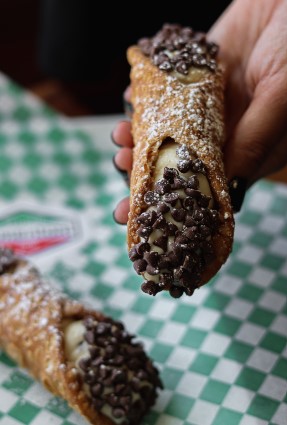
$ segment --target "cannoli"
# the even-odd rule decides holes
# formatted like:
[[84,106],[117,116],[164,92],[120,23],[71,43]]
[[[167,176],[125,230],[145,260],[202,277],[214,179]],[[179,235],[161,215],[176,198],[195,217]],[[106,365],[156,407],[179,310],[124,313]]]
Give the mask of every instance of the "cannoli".
[[137,46],[130,47],[127,54],[131,69],[132,106],[134,111],[132,118],[132,133],[135,145],[133,152],[133,167],[131,178],[130,212],[128,222],[128,240],[129,256],[137,273],[143,276],[142,290],[152,296],[163,290],[168,290],[175,299],[183,294],[192,295],[194,290],[210,280],[226,260],[231,250],[234,230],[234,219],[223,166],[222,151],[224,140],[224,107],[223,100],[224,82],[223,69],[217,58],[218,45],[208,41],[203,33],[195,32],[190,28],[167,24],[152,38],[141,39]]
[[154,403],[157,395],[157,390],[161,385],[157,370],[145,353],[141,344],[133,341],[133,337],[126,332],[123,325],[100,313],[85,307],[80,303],[67,298],[44,282],[38,271],[26,260],[18,259],[8,249],[0,249],[0,347],[22,367],[27,368],[35,378],[41,381],[47,389],[56,395],[65,398],[70,405],[94,425],[130,424],[138,425],[142,417]]

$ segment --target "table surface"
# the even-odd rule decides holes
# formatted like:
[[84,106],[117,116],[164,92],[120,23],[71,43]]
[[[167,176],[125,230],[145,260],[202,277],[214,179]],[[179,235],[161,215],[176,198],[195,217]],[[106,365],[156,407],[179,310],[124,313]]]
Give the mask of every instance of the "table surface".
[[[70,296],[87,302],[115,318],[123,321],[130,332],[136,333],[160,369],[165,388],[161,393],[156,405],[143,421],[145,425],[286,425],[287,409],[286,385],[287,369],[286,331],[287,327],[286,292],[287,268],[287,187],[262,180],[249,191],[243,210],[236,218],[236,232],[233,253],[225,266],[210,283],[196,292],[193,297],[175,300],[162,293],[153,298],[141,293],[138,280],[127,257],[124,227],[113,223],[112,212],[117,202],[129,192],[114,170],[111,159],[115,149],[108,137],[117,117],[70,121],[59,116],[33,97],[16,86],[4,76],[0,75],[0,245],[12,240],[18,250],[28,255],[50,281],[59,286]],[[0,425],[80,425],[86,423],[61,400],[52,396],[0,351]],[[44,244],[41,237],[47,235]]]

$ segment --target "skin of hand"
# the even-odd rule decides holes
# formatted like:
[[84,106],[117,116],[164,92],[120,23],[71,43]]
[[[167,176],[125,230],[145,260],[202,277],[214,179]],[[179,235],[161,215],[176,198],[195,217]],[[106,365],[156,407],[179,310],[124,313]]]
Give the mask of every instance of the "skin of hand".
[[[287,0],[234,0],[210,30],[208,34],[209,39],[219,44],[220,48],[219,57],[226,66],[226,141],[224,155],[226,173],[229,180],[236,176],[246,179],[250,185],[259,179],[283,167],[287,162],[287,51],[286,47],[287,37]],[[116,144],[121,147],[114,160],[116,165],[121,169],[130,173],[132,165],[132,153],[133,141],[130,133],[131,127],[130,122],[119,122],[113,132],[113,138]],[[127,223],[127,217],[129,209],[128,197],[119,203],[114,213],[116,221],[123,224]],[[127,100],[131,97],[129,87],[124,95]]]

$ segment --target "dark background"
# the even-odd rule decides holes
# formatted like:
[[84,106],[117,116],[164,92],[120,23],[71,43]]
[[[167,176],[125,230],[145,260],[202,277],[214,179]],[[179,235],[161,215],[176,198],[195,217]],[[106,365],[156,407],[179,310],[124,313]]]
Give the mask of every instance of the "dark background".
[[131,9],[124,3],[113,6],[108,2],[103,1],[100,6],[96,0],[0,0],[0,70],[22,85],[30,89],[60,111],[72,116],[78,115],[122,112],[122,93],[129,81],[129,69],[125,56],[126,47],[134,43],[141,37],[153,35],[164,22],[174,22],[191,26],[195,29],[207,31],[212,24],[231,1],[225,0],[204,0],[173,3],[173,7],[157,3],[157,12],[152,6],[156,3],[136,2]]

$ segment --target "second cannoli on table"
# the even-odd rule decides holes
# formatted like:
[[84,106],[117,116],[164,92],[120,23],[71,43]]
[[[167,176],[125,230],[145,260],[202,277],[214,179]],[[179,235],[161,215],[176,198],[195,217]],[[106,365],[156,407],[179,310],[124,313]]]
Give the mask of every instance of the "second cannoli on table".
[[145,353],[141,344],[134,341],[134,337],[126,332],[122,324],[107,317],[101,313],[85,307],[81,303],[69,299],[49,286],[43,279],[37,269],[25,260],[16,258],[10,250],[0,248],[0,347],[21,366],[25,368],[52,393],[65,399],[67,403],[94,425],[139,425],[141,420],[155,401],[161,383],[157,370]]

